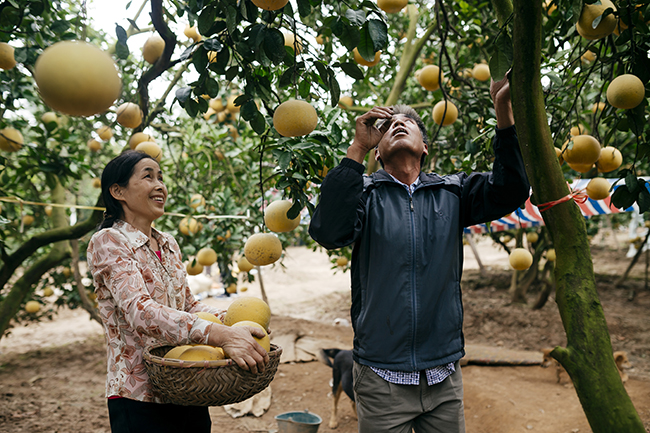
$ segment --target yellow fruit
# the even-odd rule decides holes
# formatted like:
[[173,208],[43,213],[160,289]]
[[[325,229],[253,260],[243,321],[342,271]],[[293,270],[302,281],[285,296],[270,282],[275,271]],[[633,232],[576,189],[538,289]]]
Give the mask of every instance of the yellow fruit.
[[225,155],[218,149],[216,150],[215,151],[215,155],[219,161],[223,161],[225,159]]
[[385,12],[388,13],[397,13],[401,11],[407,4],[409,0],[377,0],[377,6]]
[[169,359],[179,359],[180,355],[186,350],[194,346],[190,345],[182,345],[173,348],[167,352],[164,356],[164,358]]
[[219,112],[224,111],[225,107],[221,99],[222,98],[214,98],[209,101],[209,107],[212,108],[215,112]]
[[33,301],[28,301],[25,305],[25,311],[28,313],[32,314],[38,312],[40,309],[40,303],[36,301],[32,300]]
[[593,104],[592,109],[592,113],[596,113],[598,111],[602,111],[605,109],[606,105],[603,101],[596,103]]
[[197,252],[196,258],[197,262],[204,266],[209,266],[213,264],[217,261],[217,253],[212,248],[208,247],[204,247]]
[[435,123],[439,125],[446,126],[453,124],[457,119],[458,115],[458,111],[456,106],[450,101],[446,100],[442,100],[437,103],[434,107],[432,113],[432,117]]
[[516,248],[511,251],[509,258],[509,261],[512,268],[519,271],[528,269],[531,265],[533,261],[533,257],[531,253],[527,249],[521,248]]
[[135,132],[130,138],[128,143],[130,148],[134,150],[137,146],[139,144],[142,142],[155,142],[154,138],[148,134],[141,132]]
[[485,81],[489,80],[491,76],[488,64],[480,63],[475,65],[472,71],[472,76],[476,79],[480,81]]
[[341,96],[339,100],[338,106],[341,108],[346,109],[354,105],[354,101],[352,97],[348,96]]
[[117,122],[121,125],[128,128],[137,128],[142,123],[143,117],[143,112],[137,104],[130,102],[126,102],[119,106],[117,110]]
[[552,1],[550,0],[546,0],[543,5],[546,10],[547,10],[547,15],[549,15],[550,16],[557,8],[556,4],[552,3]]
[[185,217],[180,221],[179,226],[179,230],[182,234],[187,235],[194,235],[200,230],[200,226],[197,220],[193,218],[189,217]]
[[538,233],[536,232],[527,232],[526,234],[527,242],[530,244],[536,243],[538,241],[539,237]]
[[579,126],[575,126],[571,127],[570,131],[570,135],[573,136],[581,135],[586,133],[586,129],[581,125],[577,125]]
[[377,51],[375,54],[374,60],[370,62],[363,58],[360,53],[359,53],[357,48],[354,48],[353,53],[354,59],[358,64],[369,67],[372,67],[378,64],[380,60],[381,52],[382,51]]
[[596,165],[599,171],[603,173],[607,173],[615,170],[621,166],[622,162],[622,155],[620,151],[616,148],[611,146],[607,146],[603,148],[602,147],[599,159],[597,160]]
[[586,173],[592,170],[592,169],[594,165],[589,163],[585,164],[577,163],[569,163],[567,162],[570,168],[580,173]]
[[90,116],[104,112],[111,107],[120,94],[122,85],[115,63],[109,55],[93,45],[78,41],[63,41],[54,44],[43,51],[36,61],[34,68],[34,76],[41,96],[47,105],[56,110],[73,116]]
[[62,274],[65,278],[69,278],[71,276],[72,272],[70,268],[68,267],[64,267],[62,270]]
[[237,264],[240,271],[243,272],[248,272],[254,268],[254,266],[247,260],[245,256],[242,255],[238,260]]
[[554,249],[548,249],[546,253],[546,257],[548,261],[555,261],[556,259],[556,253]]
[[217,60],[217,58],[218,52],[214,51],[208,51],[207,56],[210,64],[211,63],[215,63]]
[[53,207],[49,205],[44,207],[44,211],[45,213],[48,217],[52,215]]
[[193,40],[195,43],[201,41],[202,37],[201,36],[198,32],[197,27],[195,26],[190,27],[188,23],[184,30],[184,35],[189,38]]
[[217,360],[224,359],[224,354],[221,349],[206,345],[196,345],[188,348],[179,355],[177,359],[187,361],[212,361]]
[[102,149],[102,145],[98,140],[94,139],[90,139],[87,143],[87,146],[91,152],[97,152]]
[[206,202],[204,197],[200,194],[196,193],[198,194],[193,194],[190,199],[190,203],[189,206],[194,209],[196,209],[201,206],[205,206]]
[[31,215],[24,215],[22,218],[22,223],[26,226],[30,226],[34,221],[34,217]]
[[55,113],[50,111],[45,113],[41,116],[41,120],[44,124],[48,124],[52,122],[55,122],[58,126],[59,121],[58,117]]
[[645,97],[645,87],[642,81],[636,76],[632,74],[625,74],[617,77],[609,84],[606,95],[609,103],[616,108],[627,109],[632,109],[639,105]]
[[11,127],[6,127],[0,131],[0,150],[10,152],[14,152],[20,150],[24,142],[24,139],[21,132]]
[[288,2],[288,0],[252,0],[252,3],[261,9],[272,11],[282,9]]
[[[570,138],[572,139],[563,145],[563,156],[566,161],[571,164],[587,164],[591,165],[597,161],[600,155],[601,151],[600,143],[591,135],[580,135]],[[574,143],[570,149],[569,147],[569,143]]]
[[284,38],[284,45],[293,49],[294,49],[296,55],[301,53],[302,49],[302,44],[300,40],[301,39],[296,40],[294,34],[289,32],[283,32]]
[[237,287],[236,283],[232,283],[226,288],[226,292],[230,294],[233,294],[237,292]]
[[342,257],[338,257],[336,261],[336,265],[340,267],[345,267],[348,263],[348,258],[344,256],[340,256]]
[[232,94],[234,95],[230,95],[227,99],[226,110],[230,113],[237,113],[239,112],[241,107],[237,105],[235,105],[235,99],[242,95],[238,94]]
[[239,136],[239,133],[237,129],[234,125],[230,124],[228,124],[227,127],[229,131],[229,135],[234,139],[236,140]]
[[104,125],[99,128],[95,131],[101,140],[106,141],[111,140],[109,139],[113,137],[113,132],[111,128],[108,125]]
[[[189,276],[190,275],[198,275],[202,273],[204,268],[203,265],[192,259],[190,259],[186,265],[186,270]],[[192,263],[194,263],[194,266],[192,266]]]
[[581,61],[587,63],[594,62],[592,61],[596,60],[596,54],[589,50],[588,50],[583,53],[581,57]]
[[43,296],[48,297],[53,295],[54,293],[54,292],[53,288],[48,286],[43,291]]
[[607,179],[603,178],[594,178],[589,181],[586,188],[586,192],[589,197],[594,200],[602,200],[608,197],[611,185]]
[[318,34],[315,39],[318,44],[320,45],[324,45],[327,40],[328,42],[329,38],[325,36]]
[[101,187],[101,179],[99,178],[93,178],[92,181],[92,186],[97,189],[100,189]]
[[14,54],[14,47],[5,42],[0,42],[0,69],[7,70],[13,69],[16,65]]
[[282,253],[282,244],[276,235],[271,233],[258,233],[249,237],[244,246],[244,253],[248,261],[255,266],[262,266],[272,264],[280,258]]
[[205,120],[209,120],[212,115],[216,114],[215,110],[210,107],[209,107],[205,113],[204,112],[203,116]]
[[419,83],[426,89],[430,91],[434,91],[439,89],[440,80],[444,78],[444,74],[441,73],[439,67],[435,65],[428,65],[423,68],[419,71],[418,78]]
[[206,320],[219,324],[223,324],[223,323],[218,317],[211,313],[202,311],[200,311],[193,314],[197,315],[200,318]]
[[149,155],[154,158],[158,162],[160,162],[162,158],[162,151],[160,147],[154,142],[141,142],[136,146],[135,150],[138,151],[143,152]]
[[261,299],[253,296],[245,296],[234,301],[228,306],[224,320],[224,325],[231,326],[237,322],[246,321],[251,321],[257,323],[262,326],[265,330],[269,329],[271,317],[271,311],[267,303]]
[[242,292],[242,293],[247,291],[249,289],[245,286],[240,288],[240,292]]
[[249,326],[261,329],[264,331],[265,335],[264,337],[260,338],[254,336],[253,338],[264,348],[266,352],[270,352],[270,339],[267,333],[266,329],[259,324],[253,321],[241,321],[236,323],[231,326],[236,327],[245,326]]
[[303,136],[309,134],[316,128],[318,121],[318,116],[316,111],[312,105],[305,101],[301,100],[291,99],[281,104],[277,107],[273,116],[273,125],[280,135],[287,137]]
[[600,22],[594,30],[592,23],[595,19],[603,14],[607,8],[612,8],[615,13],[617,10],[614,4],[609,0],[601,0],[599,4],[584,4],[578,21],[576,24],[576,28],[579,34],[583,37],[590,40],[595,40],[603,38],[611,34],[615,29],[618,20],[614,14],[610,14],[602,18]]
[[294,205],[290,200],[276,200],[267,206],[264,212],[264,221],[268,229],[277,233],[288,232],[295,229],[300,223],[301,218],[300,214],[293,219],[288,219],[287,214],[288,210]]
[[165,42],[161,36],[156,33],[147,39],[142,49],[143,57],[148,63],[153,64],[159,59],[163,52],[165,48]]
[[561,165],[565,162],[564,161],[562,154],[562,150],[556,147],[554,147],[554,149],[560,165]]

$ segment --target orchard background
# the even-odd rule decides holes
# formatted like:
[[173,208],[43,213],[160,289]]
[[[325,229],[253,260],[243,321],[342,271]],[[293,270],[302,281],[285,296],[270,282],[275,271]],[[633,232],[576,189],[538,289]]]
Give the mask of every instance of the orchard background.
[[[620,179],[612,204],[624,208],[636,203],[643,214],[650,208],[650,196],[644,178],[648,166],[647,98],[631,108],[618,108],[607,101],[608,90],[615,77],[632,73],[645,87],[650,79],[648,52],[650,2],[633,0],[556,0],[548,2],[520,0],[412,2],[357,2],[302,0],[288,3],[277,10],[263,10],[250,1],[195,1],[153,0],[129,3],[113,34],[98,30],[89,17],[86,2],[7,0],[0,3],[0,38],[5,44],[0,51],[0,105],[1,255],[0,282],[0,335],[19,323],[45,319],[53,309],[24,309],[30,300],[46,306],[50,286],[64,290],[54,304],[83,308],[96,318],[92,296],[85,288],[85,246],[102,216],[98,180],[105,164],[127,147],[135,134],[155,144],[170,192],[165,215],[155,227],[175,235],[189,263],[203,248],[213,248],[225,288],[254,274],[238,275],[236,263],[251,235],[264,230],[263,208],[276,197],[293,200],[288,217],[311,213],[323,175],[343,157],[353,135],[354,117],[376,105],[409,104],[418,110],[428,128],[431,144],[425,170],[444,172],[489,170],[495,123],[485,66],[496,81],[509,71],[516,123],[535,204],[550,203],[570,194],[566,179],[601,177]],[[593,432],[646,431],[616,372],[608,330],[596,288],[588,238],[598,228],[584,219],[571,199],[544,211],[545,228],[530,249],[536,273],[542,256],[553,248],[557,259],[548,271],[568,341],[552,353],[568,371]],[[36,62],[45,49],[67,39],[85,41],[112,55],[122,83],[116,100],[100,113],[82,116],[53,111],[41,98]],[[314,131],[293,137],[282,137],[273,126],[284,119],[273,118],[278,106],[290,99],[306,100],[318,114]],[[594,160],[560,164],[578,147],[579,140],[569,137],[589,134],[603,147],[616,148],[623,159],[620,167],[607,171]],[[278,235],[284,247],[310,242],[303,226]],[[130,128],[120,118],[125,103],[135,103],[142,112],[141,122]],[[445,116],[458,109],[458,119],[435,122],[434,105],[447,100]],[[129,39],[140,34],[157,37],[142,51],[129,49]],[[106,82],[84,90],[91,99],[105,93]],[[531,273],[515,274],[513,286],[524,286]],[[80,83],[60,77],[70,89],[85,89]],[[333,262],[350,251],[330,252]],[[522,246],[523,231],[516,231],[517,246]],[[368,171],[378,168],[369,160]]]

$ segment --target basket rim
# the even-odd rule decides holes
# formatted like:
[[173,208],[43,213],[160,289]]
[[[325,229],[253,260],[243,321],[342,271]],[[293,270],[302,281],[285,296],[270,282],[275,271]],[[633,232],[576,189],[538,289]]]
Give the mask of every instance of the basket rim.
[[[167,366],[181,368],[216,368],[237,365],[232,359],[227,359],[207,361],[188,361],[169,358],[165,358],[152,354],[150,351],[162,347],[173,346],[169,344],[157,344],[145,348],[143,354],[143,358],[145,361],[163,366]],[[282,353],[282,348],[272,343],[270,343],[271,351],[268,353],[270,357],[279,357]]]

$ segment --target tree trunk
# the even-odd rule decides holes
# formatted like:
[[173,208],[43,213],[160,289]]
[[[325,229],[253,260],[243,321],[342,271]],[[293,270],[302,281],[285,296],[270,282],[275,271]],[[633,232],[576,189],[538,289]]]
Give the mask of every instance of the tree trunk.
[[[575,201],[568,201],[555,206],[543,213],[543,218],[553,240],[557,256],[556,267],[556,300],[567,336],[567,348],[556,347],[551,354],[569,373],[584,411],[594,433],[617,432],[646,432],[644,427],[621,381],[613,358],[610,338],[602,307],[596,289],[593,267],[584,219]],[[542,1],[513,0],[513,36],[514,54],[511,86],[516,125],[528,176],[533,189],[533,202],[537,204],[549,202],[566,196],[569,192],[554,151],[546,114],[541,82]],[[504,0],[495,1],[496,6]]]

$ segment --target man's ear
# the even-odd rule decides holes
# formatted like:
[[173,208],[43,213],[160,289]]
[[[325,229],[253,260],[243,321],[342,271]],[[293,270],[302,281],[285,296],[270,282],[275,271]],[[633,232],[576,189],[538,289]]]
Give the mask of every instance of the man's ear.
[[374,148],[375,156],[375,160],[378,161],[379,161],[380,157],[379,151],[378,147],[376,147]]
[[122,200],[123,191],[121,187],[117,184],[114,184],[109,187],[109,191],[112,197],[117,200]]
[[428,155],[428,146],[425,142],[424,144],[424,147],[423,154]]

